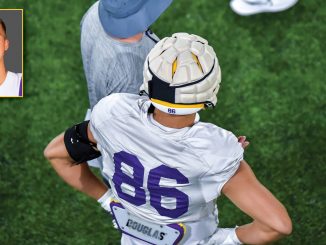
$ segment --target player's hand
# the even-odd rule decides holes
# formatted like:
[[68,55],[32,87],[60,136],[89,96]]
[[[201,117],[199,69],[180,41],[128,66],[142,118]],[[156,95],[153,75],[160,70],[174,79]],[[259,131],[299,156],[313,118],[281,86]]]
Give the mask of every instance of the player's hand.
[[218,228],[215,232],[205,244],[208,245],[240,245],[242,244],[239,240],[235,232],[235,228]]
[[111,207],[110,209],[110,204],[113,198],[112,190],[110,189],[108,189],[106,193],[96,201],[101,204],[101,207],[111,214],[112,214]]
[[250,143],[249,141],[246,141],[246,136],[239,136],[238,139],[238,141],[241,145],[244,150]]
[[113,190],[109,189],[108,190],[101,198],[97,200],[101,205],[101,207],[109,213],[112,217],[112,223],[114,228],[117,229],[118,229],[118,226],[114,218],[113,217],[111,209],[110,204],[113,199],[113,196],[112,191]]

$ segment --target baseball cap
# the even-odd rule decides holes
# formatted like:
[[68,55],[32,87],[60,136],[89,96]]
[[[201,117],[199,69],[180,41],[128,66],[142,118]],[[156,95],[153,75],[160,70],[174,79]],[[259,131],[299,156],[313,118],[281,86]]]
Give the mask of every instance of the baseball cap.
[[100,21],[106,33],[112,36],[120,38],[127,38],[136,34],[142,32],[146,31],[151,24],[159,17],[172,2],[172,0],[99,0],[99,15]]

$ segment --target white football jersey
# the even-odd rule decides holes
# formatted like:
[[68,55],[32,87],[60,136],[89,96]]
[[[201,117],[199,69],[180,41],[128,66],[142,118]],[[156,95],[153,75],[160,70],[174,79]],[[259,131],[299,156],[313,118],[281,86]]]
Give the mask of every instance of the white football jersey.
[[197,240],[205,239],[216,230],[217,221],[215,209],[215,200],[219,195],[224,184],[234,175],[243,157],[243,149],[235,136],[230,132],[210,123],[197,122],[191,127],[177,129],[165,127],[154,120],[152,114],[148,112],[151,102],[145,97],[129,94],[120,93],[110,95],[104,98],[95,106],[91,116],[90,127],[103,158],[103,173],[110,183],[115,197],[130,212],[137,216],[152,222],[163,224],[180,223],[192,226],[192,230],[188,231],[186,240],[195,240],[191,237],[196,233]]
[[21,81],[22,75],[21,73],[15,73],[8,71],[7,74],[5,81],[0,85],[0,96],[19,96],[20,85]]

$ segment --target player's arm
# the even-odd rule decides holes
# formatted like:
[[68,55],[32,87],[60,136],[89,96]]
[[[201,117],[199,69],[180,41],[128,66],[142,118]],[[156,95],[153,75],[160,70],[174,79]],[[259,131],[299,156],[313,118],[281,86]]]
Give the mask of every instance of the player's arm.
[[239,227],[236,230],[236,235],[241,242],[247,244],[265,244],[277,240],[286,235],[289,235],[292,231],[292,225],[291,220],[284,206],[274,197],[272,193],[263,186],[256,178],[250,167],[245,161],[241,161],[239,168],[236,173],[223,187],[222,192],[239,208],[248,215],[253,218],[253,222]]
[[44,151],[44,155],[49,161],[59,176],[67,183],[78,190],[83,192],[93,198],[97,200],[105,194],[108,190],[107,186],[92,173],[85,162],[101,155],[96,148],[96,142],[89,128],[89,121],[85,121],[70,128],[56,137],[49,143]]

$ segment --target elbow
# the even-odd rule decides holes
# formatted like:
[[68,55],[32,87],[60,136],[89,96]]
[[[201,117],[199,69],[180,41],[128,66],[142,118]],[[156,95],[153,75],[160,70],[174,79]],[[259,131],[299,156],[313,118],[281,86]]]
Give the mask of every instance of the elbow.
[[56,158],[58,154],[57,152],[57,150],[58,152],[57,147],[55,143],[55,139],[51,141],[46,147],[43,152],[44,157],[49,161],[52,162],[52,160]]
[[288,217],[287,219],[282,221],[282,223],[279,228],[278,231],[281,235],[286,236],[290,235],[292,232],[293,227],[292,226],[292,222],[290,218]]
[[46,159],[50,161],[52,157],[51,154],[51,149],[48,144],[47,147],[44,149],[43,154]]
[[279,218],[278,216],[277,222],[275,222],[273,229],[281,236],[287,236],[291,234],[292,232],[293,227],[292,226],[292,222],[284,207],[284,212]]

